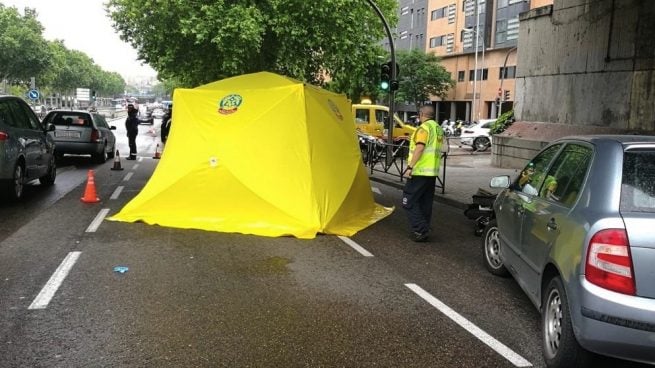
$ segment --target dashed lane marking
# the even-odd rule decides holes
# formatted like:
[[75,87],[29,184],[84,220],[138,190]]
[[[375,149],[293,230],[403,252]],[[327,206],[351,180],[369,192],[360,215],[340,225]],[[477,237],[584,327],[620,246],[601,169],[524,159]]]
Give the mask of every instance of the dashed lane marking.
[[106,208],[101,210],[92,222],[88,227],[85,232],[95,232],[98,228],[108,213],[110,209]]
[[119,197],[121,193],[124,188],[124,186],[118,186],[115,190],[110,197],[110,199],[114,200],[118,198]]
[[129,181],[134,173],[132,172],[128,172],[130,173],[127,173],[123,180],[124,181]]
[[414,292],[430,304],[448,317],[484,343],[506,359],[510,361],[515,367],[532,367],[531,363],[516,353],[468,320],[417,285],[415,284],[406,284],[404,285]]
[[46,308],[60,286],[82,253],[78,251],[68,253],[68,254],[56,270],[27,309],[33,310]]
[[340,239],[351,247],[365,257],[373,257],[373,254],[372,254],[355,242],[351,239],[347,237],[342,236],[338,236]]
[[137,169],[139,166],[139,164],[135,164],[132,168],[131,170],[137,170]]

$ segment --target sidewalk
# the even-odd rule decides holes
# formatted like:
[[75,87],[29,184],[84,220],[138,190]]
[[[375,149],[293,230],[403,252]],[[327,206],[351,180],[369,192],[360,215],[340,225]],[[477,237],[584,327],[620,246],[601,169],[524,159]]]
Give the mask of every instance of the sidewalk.
[[[493,193],[498,193],[498,189],[493,189],[489,187],[490,179],[495,176],[502,175],[508,175],[513,179],[518,173],[519,169],[504,169],[491,166],[491,155],[489,152],[473,153],[466,151],[451,153],[446,159],[445,191],[442,195],[442,188],[436,188],[435,200],[458,208],[465,209],[469,203],[472,203],[472,195],[476,193],[479,187]],[[375,171],[371,174],[369,166],[367,168],[370,180],[374,182],[378,182],[401,189],[404,187],[405,180],[401,181],[398,175]]]

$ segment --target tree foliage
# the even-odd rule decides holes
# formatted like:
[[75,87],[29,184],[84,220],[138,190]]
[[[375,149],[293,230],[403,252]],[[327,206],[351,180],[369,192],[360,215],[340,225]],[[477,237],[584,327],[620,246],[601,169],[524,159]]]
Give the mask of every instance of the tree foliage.
[[[189,87],[236,75],[260,71],[272,71],[315,84],[325,85],[327,75],[341,91],[354,91],[364,89],[361,85],[371,66],[379,62],[377,56],[383,54],[378,42],[385,35],[382,23],[372,8],[363,0],[325,0],[317,1],[295,0],[229,0],[197,1],[175,0],[164,1],[146,0],[110,0],[106,8],[122,38],[136,48],[141,59],[151,65],[164,79],[175,78]],[[395,13],[397,4],[396,0],[378,0],[377,4],[393,27],[396,21]]]
[[404,51],[398,52],[396,58],[400,68],[399,83],[399,88],[395,96],[396,102],[407,102],[415,105],[417,109],[426,101],[430,101],[430,96],[434,96],[445,97],[449,89],[455,85],[455,81],[451,78],[450,73],[439,63],[441,59],[431,53],[424,53],[415,49],[410,51]]

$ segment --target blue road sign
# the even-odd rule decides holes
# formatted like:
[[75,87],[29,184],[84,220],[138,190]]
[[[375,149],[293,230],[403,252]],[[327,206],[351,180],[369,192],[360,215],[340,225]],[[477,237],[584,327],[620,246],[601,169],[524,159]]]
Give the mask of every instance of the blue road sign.
[[39,92],[37,90],[33,89],[28,92],[28,97],[33,100],[37,100],[39,97]]

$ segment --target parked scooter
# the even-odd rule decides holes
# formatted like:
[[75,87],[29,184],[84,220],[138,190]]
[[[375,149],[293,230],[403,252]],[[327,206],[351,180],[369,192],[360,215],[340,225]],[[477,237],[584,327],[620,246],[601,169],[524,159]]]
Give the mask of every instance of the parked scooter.
[[455,132],[454,129],[454,122],[451,122],[447,119],[442,122],[441,126],[445,136],[447,137],[454,136]]
[[468,205],[468,207],[464,212],[465,216],[470,219],[475,220],[475,230],[474,232],[476,236],[481,236],[484,230],[494,216],[493,211],[493,204],[497,196],[497,195],[481,188],[479,188],[477,193],[472,196],[473,199],[473,203]]

